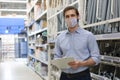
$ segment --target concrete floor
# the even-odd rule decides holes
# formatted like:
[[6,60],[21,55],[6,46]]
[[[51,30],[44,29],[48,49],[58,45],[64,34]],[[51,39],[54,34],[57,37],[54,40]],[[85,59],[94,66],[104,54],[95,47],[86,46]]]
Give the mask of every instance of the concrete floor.
[[0,62],[0,80],[43,80],[39,77],[41,76],[39,76],[32,70],[25,65],[25,62],[24,62],[17,60],[6,60],[8,61]]

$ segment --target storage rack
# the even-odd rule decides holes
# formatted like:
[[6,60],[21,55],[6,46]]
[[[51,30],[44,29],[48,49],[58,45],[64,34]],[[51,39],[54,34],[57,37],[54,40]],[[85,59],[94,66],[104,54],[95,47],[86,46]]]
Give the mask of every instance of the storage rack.
[[47,78],[48,74],[48,59],[47,54],[48,56],[47,51],[47,11],[46,0],[27,0],[27,7],[28,11],[27,9],[28,21],[28,28],[27,26],[28,30],[27,28],[28,32],[28,46],[29,48],[28,53],[29,51],[28,56],[28,66],[32,69],[39,75],[42,76],[40,77],[44,79],[42,80],[47,80],[48,76]]
[[[118,72],[120,68],[119,63],[120,65],[120,45],[119,47],[120,41],[120,35],[119,37],[120,31],[120,24],[119,26],[120,18],[120,10],[118,4],[119,0],[98,0],[91,2],[88,1],[88,3],[85,3],[89,6],[89,8],[91,3],[94,7],[96,5],[97,7],[96,8],[91,6],[91,11],[94,11],[88,14],[86,13],[90,11],[86,8],[83,9],[83,11],[86,10],[86,12],[85,12],[88,17],[85,17],[85,13],[84,16],[85,18],[82,19],[83,23],[81,24],[84,24],[83,27],[84,28],[87,30],[92,32],[95,36],[98,43],[98,45],[100,49],[101,58],[101,62],[99,66],[97,66],[98,68],[94,71],[95,67],[91,68],[92,71],[97,72],[96,74],[92,75],[94,79],[101,80],[99,79],[106,80],[115,80],[120,79],[120,76],[118,76],[119,72]],[[91,14],[91,19],[90,21],[89,14]],[[103,7],[104,4],[104,9]],[[97,2],[97,5],[96,4]]]
[[[54,42],[57,36],[58,35],[65,30],[66,30],[64,19],[62,15],[64,7],[69,6],[69,5],[74,6],[79,9],[80,14],[80,18],[79,22],[80,26],[81,27],[87,30],[92,32],[95,36],[98,43],[98,45],[100,49],[101,59],[101,63],[97,66],[91,68],[91,75],[93,79],[94,80],[119,80],[120,78],[120,65],[119,67],[120,61],[120,50],[119,52],[120,46],[119,47],[120,41],[120,8],[118,3],[120,2],[119,0],[91,0],[93,1],[87,0],[42,0],[28,0],[28,3],[32,6],[28,8],[30,9],[28,11],[29,21],[29,28],[28,26],[29,32],[29,43],[30,53],[35,53],[38,51],[39,53],[39,47],[42,48],[45,46],[47,47],[45,51],[46,51],[47,55],[47,61],[43,61],[40,57],[29,54],[29,60],[32,65],[31,65],[34,70],[43,77],[44,80],[59,80],[60,75],[61,71],[56,67],[51,64],[51,60],[53,59],[54,51],[53,53],[54,46]],[[40,5],[38,4],[45,1],[47,6],[47,8],[42,12],[38,14],[40,14],[37,18],[33,16],[33,15],[37,14],[35,12],[35,5]],[[36,46],[37,37],[39,37],[38,34],[42,34],[45,31],[47,31],[47,43],[45,44],[37,44]],[[47,21],[47,27],[45,28],[35,30],[36,23],[42,19],[45,18]],[[48,65],[47,66],[45,70],[47,75],[46,76],[44,76],[39,72],[41,67],[41,63],[44,66]],[[112,54],[110,53],[105,52],[104,48],[108,47],[109,49],[109,45],[110,45],[114,46],[114,50]],[[110,72],[108,74],[107,72],[108,70],[104,67],[108,66]],[[33,3],[33,5],[32,5],[29,3]],[[117,50],[118,52],[118,53],[116,52]],[[118,56],[115,55],[117,54]]]

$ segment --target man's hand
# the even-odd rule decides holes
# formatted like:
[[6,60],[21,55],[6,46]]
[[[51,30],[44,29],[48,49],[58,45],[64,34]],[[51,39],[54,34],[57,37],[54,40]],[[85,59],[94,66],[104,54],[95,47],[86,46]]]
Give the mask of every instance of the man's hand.
[[76,69],[82,66],[91,66],[95,65],[95,63],[92,58],[87,59],[89,60],[81,61],[73,61],[68,63],[68,65],[70,65],[72,69]]
[[76,69],[81,66],[82,62],[78,61],[71,61],[73,62],[69,62],[68,65],[70,65],[72,69]]

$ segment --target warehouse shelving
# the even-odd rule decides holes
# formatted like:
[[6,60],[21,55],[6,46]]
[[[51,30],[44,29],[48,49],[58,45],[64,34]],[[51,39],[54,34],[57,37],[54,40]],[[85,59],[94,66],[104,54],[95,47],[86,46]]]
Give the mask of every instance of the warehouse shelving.
[[[61,9],[61,10],[55,13],[54,15],[52,14],[53,15],[49,17],[48,15],[48,20],[56,16],[62,12],[63,12],[63,9]],[[76,1],[69,5],[66,6],[71,6],[77,4],[78,2],[78,0],[76,0]]]
[[[118,26],[119,25],[120,19],[120,15],[116,17],[114,15],[115,13],[113,9],[111,9],[114,14],[113,14],[109,16],[113,16],[112,15],[115,17],[110,17],[111,18],[107,17],[106,19],[101,18],[100,12],[99,14],[98,11],[99,13],[99,9],[98,7],[102,5],[103,4],[102,1],[98,0],[93,1],[85,0],[75,0],[77,1],[73,2],[70,4],[69,5],[74,5],[78,3],[78,7],[80,14],[80,26],[88,30],[91,30],[86,28],[90,28],[98,26],[101,28],[105,26],[103,25],[106,25],[111,29],[111,27],[114,23],[118,23],[114,25]],[[48,15],[48,39],[49,45],[51,48],[51,43],[53,47],[54,43],[54,42],[57,35],[58,34],[62,33],[62,32],[67,29],[62,29],[62,27],[66,26],[64,25],[64,21],[61,16],[60,20],[58,20],[58,15],[61,14],[62,14],[63,10],[64,7],[69,6],[67,5],[69,4],[65,4],[68,3],[67,0],[62,3],[66,3],[64,4],[62,4],[61,0],[57,0],[56,3],[51,0],[49,0],[50,5],[47,7],[49,7],[48,10],[49,14]],[[112,32],[108,32],[102,33],[102,30],[101,33],[97,34],[95,33],[96,40],[98,41],[98,42],[102,40],[102,41],[106,40],[104,41],[111,40],[115,40],[112,42],[116,42],[116,40],[120,40],[120,32],[119,30],[117,31],[112,30],[110,31]],[[108,66],[112,66],[120,68],[119,63],[120,63],[119,60],[119,56],[117,57],[115,56],[101,55],[101,67],[103,64],[107,64]],[[49,80],[51,79],[55,80],[59,80],[60,74],[60,72],[57,76],[56,74],[57,70],[59,73],[59,70],[53,66],[52,67],[51,65],[49,74],[51,74],[51,78],[50,76]],[[108,79],[110,78],[104,76],[104,78],[102,75],[93,73],[91,71],[91,75],[93,79],[98,80],[111,80],[113,79]],[[87,20],[86,19],[90,17],[90,16],[95,16],[96,20],[95,22],[87,23]],[[87,10],[92,10],[90,11],[92,12],[96,11],[98,13],[95,13],[97,14],[91,13],[95,15],[89,15],[86,17],[87,14],[89,14],[89,11],[87,13]],[[88,6],[88,2],[91,6],[96,3],[96,7],[94,6],[93,8]],[[51,49],[49,52],[50,52],[50,56],[55,54],[52,51],[52,47]],[[61,21],[61,25],[59,25],[59,21]],[[96,9],[95,8],[98,10],[93,10],[91,9]],[[107,15],[109,12],[110,11],[107,11]],[[105,2],[106,2],[109,0],[105,0]],[[111,1],[111,4],[113,4],[116,2],[112,3]],[[60,6],[60,4],[61,2],[62,6]],[[111,8],[109,5],[108,8]],[[59,31],[58,28],[61,28]],[[98,68],[100,69],[98,71],[103,69]],[[92,20],[93,17],[90,19]],[[90,4],[91,2],[92,4],[92,5]],[[114,7],[115,9],[117,8],[115,7]],[[102,15],[104,13],[103,11]],[[56,21],[56,23],[53,22]],[[48,59],[51,60],[51,59],[52,58]],[[74,0],[70,0],[72,1]],[[114,0],[110,0],[112,1]],[[105,3],[103,3],[105,4],[107,3]],[[110,4],[109,2],[108,4]],[[106,6],[108,5],[104,5]],[[108,7],[104,7],[106,8]],[[102,10],[104,10],[103,8]],[[111,12],[109,13],[111,14]],[[98,2],[99,1],[101,2]],[[98,4],[99,3],[101,4]],[[100,48],[100,45],[99,46]]]
[[[28,39],[29,43],[28,41],[29,46],[28,65],[29,66],[39,75],[42,76],[40,77],[44,79],[42,80],[47,80],[47,75],[48,77],[47,70],[48,67],[47,54],[48,56],[47,52],[46,48],[47,48],[47,37],[46,39],[47,33],[46,35],[47,31],[47,19],[46,21],[47,17],[46,2],[46,0],[28,0],[28,10],[27,12],[29,20],[28,23]],[[43,7],[40,6],[45,6]],[[46,41],[44,41],[45,39]]]
[[[104,78],[109,78],[107,79],[101,79],[104,80],[112,80],[117,79],[119,80],[120,78],[120,76],[117,75],[117,77],[113,75],[116,75],[116,70],[120,68],[119,63],[120,65],[120,57],[118,52],[120,48],[119,44],[120,40],[119,34],[120,34],[119,26],[120,18],[120,14],[118,13],[117,17],[116,15],[115,17],[116,12],[111,9],[113,11],[111,12],[107,11],[107,14],[105,15],[106,16],[102,15],[99,18],[103,18],[102,16],[103,16],[106,17],[109,12],[109,18],[103,19],[104,20],[100,20],[99,21],[98,17],[93,17],[98,19],[93,19],[95,20],[95,21],[88,24],[85,23],[85,21],[88,21],[84,19],[83,20],[82,18],[83,22],[82,28],[84,28],[92,32],[95,36],[99,46],[101,55],[101,59],[100,68],[99,66],[98,70],[94,71],[95,72],[99,71],[98,74],[91,75],[94,77],[99,77],[98,75],[102,76],[100,77],[107,76]],[[111,1],[112,1],[114,0],[109,0],[109,2],[108,3],[109,5],[113,4],[116,5],[117,5],[117,3],[115,4],[116,1],[119,1],[117,0],[115,1],[110,4],[109,3]],[[113,6],[109,6],[108,9],[113,7]],[[102,0],[98,0],[102,2],[100,3],[103,3]],[[107,9],[106,7],[101,10]],[[100,78],[95,78],[95,80],[97,79],[97,80]],[[114,10],[118,9],[119,8],[115,8]],[[94,12],[92,8],[91,11],[93,11]],[[105,12],[101,13],[103,14]],[[114,13],[114,14],[111,13],[115,12]],[[94,66],[93,69],[95,69]],[[108,1],[108,0],[104,0],[107,1]],[[89,20],[87,17],[88,20],[89,22]],[[105,4],[104,6],[106,6]],[[117,11],[119,12],[119,10]],[[103,74],[104,72],[104,76]],[[97,21],[99,22],[96,22]],[[108,68],[110,69],[107,69]]]
[[[104,71],[105,73],[104,66],[111,67],[109,68],[115,67],[115,69],[110,73],[114,74],[114,79],[120,78],[119,75],[116,74],[119,72],[115,71],[120,68],[119,63],[120,65],[120,57],[115,54],[114,56],[109,53],[109,55],[101,52],[102,51],[101,48],[107,47],[104,45],[109,40],[113,42],[119,42],[120,38],[120,21],[120,15],[115,16],[116,14],[114,10],[118,9],[114,6],[109,7],[111,6],[109,5],[115,5],[115,4],[117,0],[115,0],[115,3],[113,0],[109,0],[108,5],[106,5],[106,4],[108,0],[101,1],[99,0],[90,1],[88,0],[29,0],[28,3],[31,3],[31,1],[33,1],[30,7],[28,10],[28,15],[30,19],[29,21],[29,25],[28,29],[30,29],[29,36],[29,48],[33,49],[35,52],[34,54],[38,51],[39,53],[39,49],[44,47],[46,49],[45,51],[47,54],[47,59],[46,61],[35,55],[31,55],[30,53],[29,57],[31,62],[33,59],[33,64],[39,63],[37,64],[42,64],[49,70],[46,70],[47,75],[45,76],[43,76],[39,70],[34,70],[45,80],[59,80],[60,75],[61,71],[56,67],[51,64],[51,60],[53,59],[54,52],[53,52],[55,40],[58,34],[62,33],[63,31],[67,29],[65,26],[65,24],[63,16],[62,17],[63,9],[67,6],[74,6],[79,9],[80,15],[80,27],[84,28],[87,30],[92,31],[95,36],[99,46],[100,47],[101,58],[101,62],[99,68],[97,65],[98,70],[96,70],[98,74],[95,73],[91,71],[91,75],[93,79],[94,80],[113,80],[106,76],[101,75]],[[41,6],[40,2],[41,3],[43,3],[46,2],[47,7],[42,9],[39,9],[39,13],[35,13],[36,9],[35,10],[36,5],[39,6]],[[47,41],[43,42],[45,43],[40,42],[41,40],[40,34],[41,36],[44,31],[47,31]],[[35,26],[39,26],[41,20],[45,20],[45,23],[48,25],[41,28]],[[106,30],[111,29],[110,31],[103,31],[105,26],[107,26]],[[119,30],[115,31],[114,31],[114,27],[115,27],[117,26],[119,29]],[[104,3],[106,7],[102,9],[100,8],[104,7],[102,5],[104,1]],[[34,69],[38,66],[34,65],[33,67]],[[103,46],[105,47],[101,47],[101,43]],[[106,17],[105,14],[105,9],[106,11]],[[111,43],[113,44],[117,44],[118,43]],[[117,48],[119,48],[118,44],[117,46]],[[118,15],[119,13],[120,11],[118,11]],[[101,27],[101,31],[98,30],[100,30]],[[109,9],[111,10],[106,10]],[[38,14],[40,15],[35,15]],[[115,26],[113,27],[114,24]],[[97,32],[98,31],[99,31],[99,33]],[[104,17],[105,15],[105,19]],[[96,29],[96,33],[95,31]]]
[[37,74],[44,80],[47,80],[49,78],[47,76],[43,76],[40,72],[36,71],[34,67],[30,66],[29,65],[30,69],[31,69]]

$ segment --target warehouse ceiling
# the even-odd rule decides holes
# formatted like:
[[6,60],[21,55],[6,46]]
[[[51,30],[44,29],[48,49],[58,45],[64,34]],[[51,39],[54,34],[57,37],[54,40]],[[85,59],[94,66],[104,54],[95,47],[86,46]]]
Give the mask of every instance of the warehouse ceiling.
[[23,18],[26,14],[26,2],[28,1],[24,0],[0,0],[0,16],[11,16],[9,15],[16,16],[23,16]]

